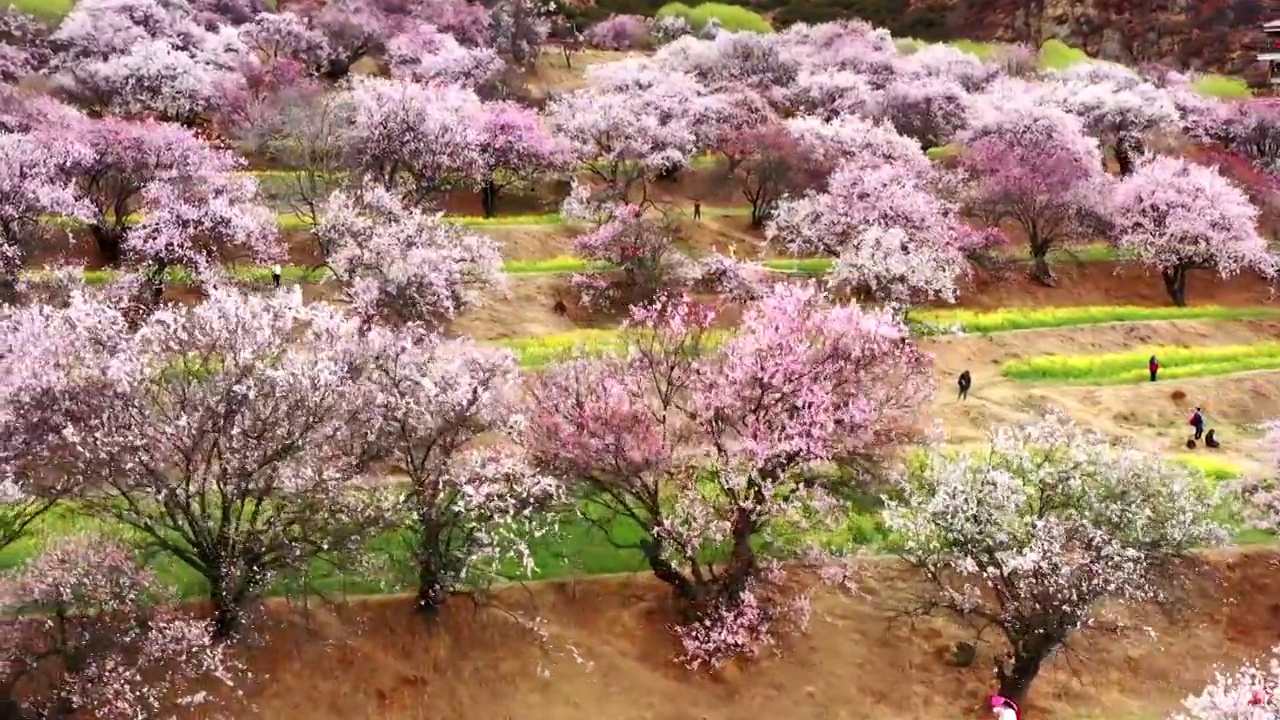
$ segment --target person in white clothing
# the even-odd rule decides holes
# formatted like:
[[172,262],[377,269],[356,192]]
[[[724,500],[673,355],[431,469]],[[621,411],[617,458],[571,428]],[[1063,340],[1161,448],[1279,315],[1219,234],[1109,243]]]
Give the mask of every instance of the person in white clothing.
[[281,283],[282,269],[280,265],[277,264],[272,267],[271,271],[273,286],[279,288]]
[[1020,720],[1017,707],[1011,700],[995,694],[991,699],[992,714],[996,720]]

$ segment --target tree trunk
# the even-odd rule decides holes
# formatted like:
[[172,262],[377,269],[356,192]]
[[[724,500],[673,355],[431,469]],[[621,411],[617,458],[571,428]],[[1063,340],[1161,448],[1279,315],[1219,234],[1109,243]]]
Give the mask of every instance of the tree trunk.
[[437,561],[436,552],[420,549],[420,554],[418,560],[418,588],[416,594],[416,610],[426,618],[435,618],[447,598],[442,570]]
[[113,227],[95,224],[90,226],[90,232],[97,245],[105,263],[109,265],[117,265],[121,258],[121,248],[122,232]]
[[671,563],[662,556],[662,545],[656,540],[644,541],[642,548],[649,566],[656,578],[670,586],[678,599],[688,603],[695,603],[701,598],[702,593],[698,587],[685,576]]
[[1056,279],[1052,272],[1047,259],[1047,249],[1033,249],[1033,254],[1032,269],[1030,275],[1035,281],[1047,287],[1056,287]]
[[243,622],[243,613],[238,603],[223,592],[218,590],[212,590],[210,598],[214,608],[214,624],[213,637],[218,640],[223,641],[233,638],[241,629]]
[[1011,699],[1020,706],[1023,705],[1029,689],[1039,672],[1047,653],[1024,651],[1016,655],[1011,666],[1007,668],[1002,665],[997,667],[997,677],[999,684],[999,695]]
[[1187,268],[1182,266],[1178,266],[1172,269],[1163,271],[1162,274],[1166,290],[1170,298],[1177,307],[1185,307],[1186,303],[1186,292]]
[[1121,135],[1117,140],[1114,148],[1116,159],[1120,174],[1123,178],[1132,174],[1135,168],[1133,141]]
[[748,582],[756,576],[756,556],[750,541],[755,531],[755,524],[748,511],[740,509],[735,513],[732,529],[733,544],[724,574],[725,581],[721,593],[728,599],[733,600],[744,591]]
[[16,304],[18,299],[17,281],[17,277],[0,276],[0,305]]
[[488,179],[482,185],[481,189],[483,213],[485,218],[492,218],[496,216],[496,202],[498,194],[498,190],[496,185],[492,179]]

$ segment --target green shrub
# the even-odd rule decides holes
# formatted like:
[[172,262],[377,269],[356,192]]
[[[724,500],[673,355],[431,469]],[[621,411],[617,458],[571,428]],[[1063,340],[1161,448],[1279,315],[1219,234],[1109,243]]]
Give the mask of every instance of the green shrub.
[[74,5],[74,0],[11,0],[10,4],[22,13],[34,16],[46,22],[56,22],[66,15]]
[[1201,94],[1210,97],[1222,99],[1240,99],[1252,97],[1252,93],[1245,80],[1241,78],[1212,74],[1208,74],[1196,78],[1193,82],[1193,87]]
[[730,31],[742,32],[772,33],[773,28],[766,19],[754,11],[738,6],[719,3],[704,3],[692,8],[682,3],[677,2],[665,5],[657,11],[659,16],[674,16],[683,17],[695,30],[705,28],[712,18],[717,19],[723,28]]
[[1082,51],[1071,47],[1056,39],[1050,39],[1041,46],[1039,57],[1040,66],[1044,69],[1053,70],[1061,70],[1076,64],[1090,59],[1088,55]]
[[773,19],[781,25],[800,23],[815,24],[855,18],[863,20],[877,27],[886,27],[896,34],[907,36],[926,36],[912,32],[901,32],[897,24],[908,16],[908,6],[905,0],[830,0],[826,2],[815,2],[811,0],[792,0],[775,14]]

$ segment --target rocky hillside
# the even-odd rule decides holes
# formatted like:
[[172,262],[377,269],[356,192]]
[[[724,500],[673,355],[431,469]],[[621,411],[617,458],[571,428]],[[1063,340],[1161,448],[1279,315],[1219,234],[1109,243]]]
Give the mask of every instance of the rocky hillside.
[[[1261,38],[1258,26],[1263,20],[1280,19],[1280,1],[1256,0],[735,0],[771,17],[777,26],[806,21],[812,23],[857,16],[889,29],[896,35],[932,40],[966,38],[976,40],[1017,40],[1036,44],[1055,37],[1094,56],[1129,63],[1158,62],[1180,68],[1235,74],[1248,73]],[[572,4],[585,7],[581,19],[587,23],[613,13],[653,14],[667,0],[572,0]]]
[[[949,32],[977,39],[1032,40],[1041,41],[1055,37],[1096,57],[1130,63],[1159,62],[1182,68],[1238,74],[1248,71],[1262,39],[1257,25],[1262,21],[1280,18],[1280,8],[1262,0],[953,0],[947,3]],[[930,5],[940,11],[936,1]]]

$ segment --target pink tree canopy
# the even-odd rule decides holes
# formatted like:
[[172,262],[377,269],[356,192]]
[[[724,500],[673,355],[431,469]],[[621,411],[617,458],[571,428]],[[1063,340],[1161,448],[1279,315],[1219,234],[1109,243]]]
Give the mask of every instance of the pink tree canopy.
[[518,408],[521,388],[518,364],[510,352],[486,349],[468,340],[444,340],[438,334],[419,339],[376,329],[367,339],[374,359],[368,375],[386,459],[400,467],[408,482],[398,488],[393,521],[405,529],[417,571],[417,605],[421,612],[433,615],[455,590],[484,590],[493,580],[511,575],[527,577],[536,570],[529,544],[554,527],[554,514],[546,506],[565,498],[558,482],[533,470],[522,452],[509,443],[522,426]]
[[[839,517],[830,495],[838,488],[805,471],[825,462],[880,462],[910,435],[932,391],[930,359],[911,344],[906,328],[887,314],[825,304],[815,286],[779,286],[747,310],[736,333],[721,344],[711,330],[712,313],[688,302],[663,302],[634,311],[626,355],[574,360],[550,367],[530,378],[529,428],[522,441],[538,465],[586,495],[585,514],[602,528],[617,527],[617,520],[633,521],[644,535],[636,545],[658,578],[668,584],[690,611],[681,635],[690,665],[716,665],[736,654],[756,654],[791,624],[802,623],[808,601],[782,583],[783,566],[756,553],[755,542],[777,547],[782,555],[804,554],[777,533],[794,539]],[[729,547],[723,563],[708,563],[706,552],[712,547]]]
[[1178,306],[1185,305],[1188,272],[1195,270],[1210,270],[1223,279],[1250,270],[1270,275],[1275,271],[1275,258],[1257,228],[1259,212],[1244,191],[1234,185],[1214,168],[1202,166],[1181,158],[1159,157],[1142,165],[1116,188],[1112,206],[1113,241],[1124,254],[1161,273],[1171,300]]
[[990,112],[956,140],[964,148],[959,157],[961,174],[966,178],[960,199],[968,211],[995,227],[1008,222],[1018,227],[1027,239],[1033,264],[1032,276],[1044,284],[1053,284],[1054,279],[1047,260],[1050,250],[1066,244],[1088,242],[1101,230],[1110,184],[1102,166],[1102,157],[1096,140],[1086,134],[1080,121],[1064,111],[1026,101],[1015,101],[1002,112]]
[[6,700],[22,697],[21,708],[40,717],[65,717],[73,713],[89,713],[103,720],[127,720],[156,717],[180,707],[196,706],[226,699],[200,689],[196,681],[219,680],[229,686],[240,673],[228,650],[213,641],[208,623],[185,615],[171,606],[176,600],[159,585],[153,573],[139,565],[127,548],[110,538],[73,535],[60,541],[0,581],[0,596],[6,625],[0,644],[5,661],[0,672],[0,693]]
[[836,283],[873,302],[903,306],[930,299],[954,301],[958,293],[957,280],[968,271],[969,236],[955,208],[934,195],[911,170],[892,164],[866,165],[855,162],[844,164],[829,180],[827,190],[784,202],[766,229],[766,237],[796,255],[824,254],[838,257],[834,270]]
[[420,324],[434,330],[480,301],[482,291],[502,284],[502,258],[495,240],[486,235],[474,234],[435,215],[403,204],[394,194],[383,188],[367,186],[357,194],[334,192],[322,210],[320,223],[315,229],[329,265],[345,287],[345,292],[356,313],[367,320],[406,324]]
[[441,192],[469,185],[475,185],[484,151],[483,126],[475,120],[481,115],[481,102],[474,92],[457,86],[422,85],[408,80],[370,77],[355,77],[337,100],[350,121],[343,133],[351,168],[379,185],[399,191],[406,201],[415,205],[428,204]]
[[[52,368],[30,370],[44,381],[6,398],[5,411],[23,436],[40,435],[48,427],[62,428],[57,437],[45,435],[37,456],[64,469],[95,490],[79,499],[83,511],[131,529],[142,543],[190,567],[207,581],[217,635],[226,638],[242,631],[245,617],[273,581],[281,578],[300,579],[317,558],[342,565],[387,519],[386,497],[363,477],[377,450],[368,392],[360,382],[368,360],[359,322],[322,303],[303,304],[300,291],[257,296],[214,287],[196,307],[160,307],[132,331],[111,299],[82,300],[62,311],[44,311],[45,344],[69,348]],[[78,352],[84,332],[69,321],[86,318],[114,352]]]

